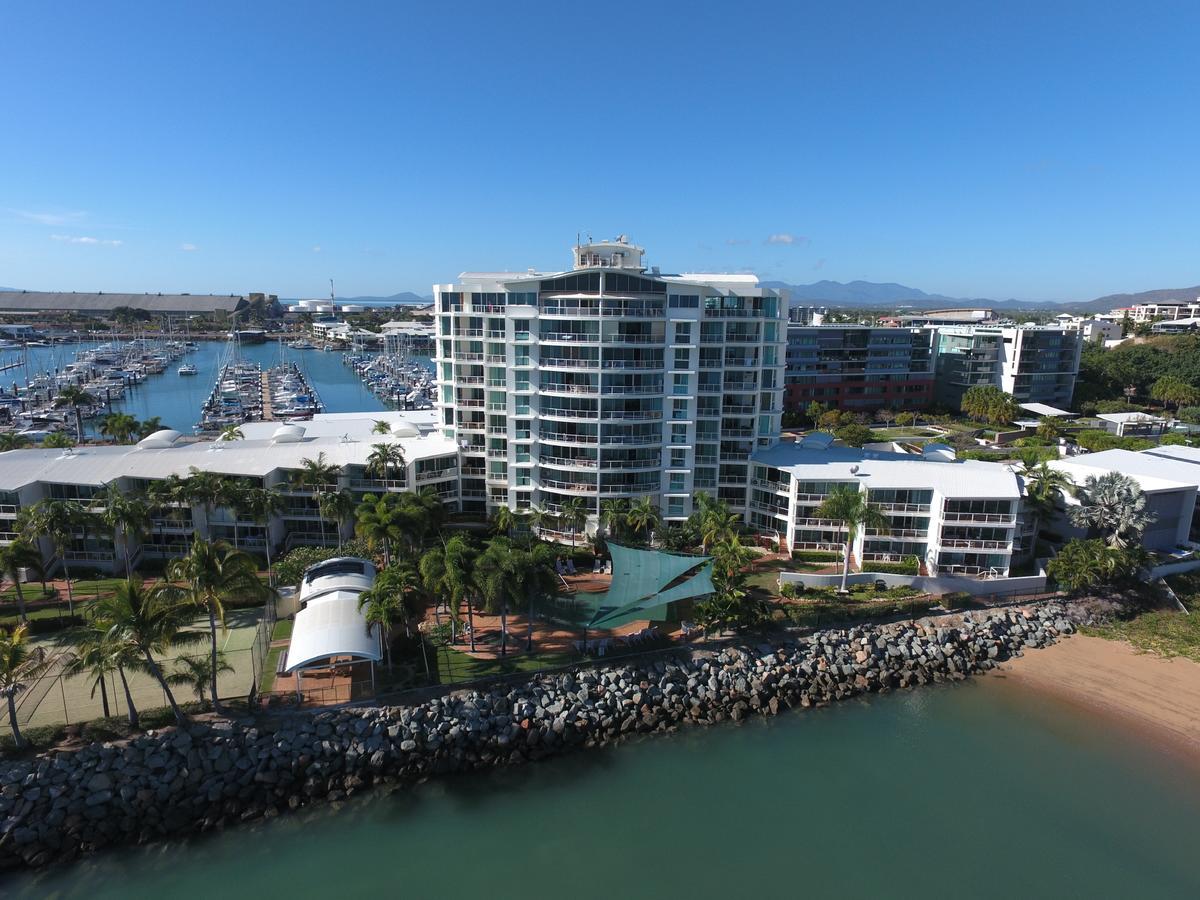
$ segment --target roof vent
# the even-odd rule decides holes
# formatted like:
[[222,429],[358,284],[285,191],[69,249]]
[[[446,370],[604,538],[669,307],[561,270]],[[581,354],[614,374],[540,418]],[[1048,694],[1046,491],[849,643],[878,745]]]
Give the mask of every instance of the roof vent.
[[305,435],[305,429],[301,426],[293,424],[285,424],[276,429],[272,435],[271,442],[273,444],[296,443],[302,441]]
[[163,429],[153,433],[139,441],[137,447],[145,449],[162,449],[172,447],[177,440],[181,437],[181,433],[172,429]]

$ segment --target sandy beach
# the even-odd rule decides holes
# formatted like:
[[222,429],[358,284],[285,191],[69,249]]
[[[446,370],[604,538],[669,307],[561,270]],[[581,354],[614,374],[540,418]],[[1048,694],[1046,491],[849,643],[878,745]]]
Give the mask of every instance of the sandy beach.
[[1168,659],[1140,652],[1123,642],[1077,635],[1046,649],[1027,651],[1023,657],[1008,662],[988,678],[1002,679],[1014,686],[1041,691],[1072,704],[1106,715],[1142,732],[1147,739],[1173,752],[1183,753],[1200,763],[1200,664],[1182,658]]

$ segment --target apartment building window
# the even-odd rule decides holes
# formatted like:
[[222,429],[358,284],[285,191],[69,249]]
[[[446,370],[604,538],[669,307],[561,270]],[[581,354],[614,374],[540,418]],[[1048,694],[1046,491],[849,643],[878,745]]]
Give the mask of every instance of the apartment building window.
[[668,517],[683,517],[685,514],[685,499],[677,497],[668,498],[667,509],[667,513]]
[[679,322],[675,324],[675,343],[686,344],[691,342],[691,323]]
[[686,308],[691,309],[699,309],[699,295],[669,295],[668,304],[669,308],[682,309]]
[[676,395],[690,395],[689,384],[689,376],[685,374],[673,374],[673,380],[672,393]]
[[671,429],[671,444],[687,444],[687,424],[672,424]]
[[682,468],[686,467],[687,463],[686,459],[687,455],[685,450],[679,449],[672,449],[670,452],[670,468]]
[[674,352],[674,356],[673,369],[688,369],[690,366],[690,350],[686,348],[676,348]]
[[682,492],[686,490],[686,475],[683,473],[672,473],[669,477],[669,490],[673,492]]

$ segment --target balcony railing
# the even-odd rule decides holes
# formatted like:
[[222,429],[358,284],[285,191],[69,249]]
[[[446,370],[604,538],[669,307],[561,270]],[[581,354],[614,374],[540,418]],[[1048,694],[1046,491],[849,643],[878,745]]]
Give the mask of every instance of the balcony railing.
[[554,467],[568,467],[599,468],[599,460],[587,458],[569,458],[546,456],[541,456],[538,462],[542,465]]
[[1008,541],[957,539],[941,539],[938,543],[941,548],[946,549],[989,550],[1007,550],[1011,547]]
[[945,512],[942,519],[946,522],[958,522],[1015,524],[1015,513],[1002,514],[965,512]]

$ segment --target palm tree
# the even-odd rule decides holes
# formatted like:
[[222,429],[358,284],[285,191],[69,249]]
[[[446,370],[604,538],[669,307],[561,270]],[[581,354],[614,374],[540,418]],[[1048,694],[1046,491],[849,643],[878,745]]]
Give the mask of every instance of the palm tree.
[[1110,546],[1123,549],[1139,541],[1146,526],[1157,520],[1157,515],[1146,509],[1146,497],[1136,481],[1120,472],[1109,472],[1099,476],[1090,475],[1076,493],[1080,505],[1068,507],[1068,518],[1074,526],[1087,528],[1089,532],[1103,535]]
[[226,476],[207,470],[201,470],[192,466],[187,477],[179,482],[179,489],[186,502],[198,505],[205,511],[205,523],[208,536],[212,537],[212,521],[215,510],[222,505],[228,492]]
[[229,442],[244,439],[245,435],[241,428],[235,424],[228,424],[219,434],[217,440],[223,442]]
[[645,531],[646,541],[650,542],[653,530],[661,522],[661,515],[658,508],[650,497],[645,496],[633,503],[627,514],[627,521],[630,527],[636,532]]
[[383,577],[389,570],[385,570],[371,589],[359,595],[358,610],[363,613],[369,635],[372,627],[378,627],[389,673],[393,667],[391,649],[391,631],[399,623],[406,620],[402,597]]
[[5,452],[27,446],[29,442],[29,438],[21,433],[9,431],[9,432],[0,433],[0,452]]
[[21,531],[35,539],[41,536],[49,537],[54,545],[57,556],[61,561],[67,586],[69,614],[74,616],[73,595],[67,553],[78,531],[86,525],[87,511],[79,502],[71,500],[53,500],[45,498],[22,510]]
[[492,529],[494,533],[509,536],[519,521],[519,517],[507,505],[498,507],[492,518]]
[[118,444],[130,443],[134,435],[138,433],[138,420],[132,415],[122,412],[114,412],[105,416],[101,423],[99,430],[100,434],[111,439]]
[[391,424],[385,420],[374,420],[371,434],[391,434]]
[[[188,687],[202,705],[206,698],[206,693],[215,682],[212,657],[207,654],[193,656],[181,656],[174,661],[176,667],[174,671],[166,676],[167,682],[172,685]],[[216,675],[226,672],[235,672],[234,668],[226,661],[224,653],[220,651],[216,658]]]
[[76,446],[76,440],[66,433],[62,431],[50,433],[42,440],[42,447],[49,449],[69,449]]
[[246,510],[249,486],[247,482],[240,478],[227,476],[221,478],[219,487],[218,502],[220,506],[230,511],[232,515],[233,529],[233,547],[240,549],[240,536],[239,521],[241,516]]
[[92,500],[91,510],[112,532],[115,538],[117,534],[121,534],[125,560],[126,578],[132,578],[132,543],[144,534],[150,523],[149,507],[140,494],[127,493],[121,490],[116,482],[110,482],[104,493],[98,495]]
[[524,597],[528,604],[527,652],[531,651],[533,644],[533,625],[535,601],[538,597],[552,592],[557,582],[553,574],[554,551],[547,544],[537,544],[525,550],[515,546],[507,537],[497,536],[490,541],[479,559],[477,580],[489,613],[501,615],[501,656],[506,655],[508,639],[507,617],[511,601]]
[[318,508],[323,520],[329,518],[335,525],[338,550],[343,546],[343,523],[357,508],[352,494],[347,490],[326,491],[317,495]]
[[380,443],[372,445],[372,452],[368,455],[366,463],[366,473],[372,477],[384,481],[393,480],[393,476],[396,472],[400,472],[402,477],[406,462],[402,449],[398,444]]
[[78,385],[68,385],[62,388],[53,402],[54,408],[69,408],[73,410],[76,424],[76,442],[83,442],[83,430],[82,407],[94,407],[98,402],[96,398]]
[[717,501],[701,513],[700,528],[699,527],[702,549],[706,552],[715,544],[728,538],[737,533],[740,527],[740,515],[730,511],[727,504],[723,501]]
[[209,542],[196,537],[188,555],[171,561],[167,569],[168,585],[164,585],[164,594],[203,610],[208,614],[211,646],[211,683],[214,710],[221,711],[216,679],[219,666],[217,625],[225,626],[225,602],[236,599],[269,599],[276,594],[258,578],[257,565],[252,557],[231,547],[225,542]]
[[[140,660],[162,688],[178,724],[187,720],[177,703],[157,658],[174,646],[204,640],[202,633],[182,631],[192,621],[193,609],[163,589],[166,584],[148,592],[136,579],[120,584],[111,594],[100,596],[91,606],[92,627],[101,632],[120,654],[120,670],[124,684],[123,670],[135,659]],[[126,683],[127,704],[133,709]]]
[[378,496],[366,493],[355,510],[356,523],[355,528],[356,536],[365,540],[373,552],[377,546],[382,548],[385,568],[391,566],[391,547],[393,542],[400,540],[403,535],[401,512],[398,508],[393,494],[385,493]]
[[616,498],[602,501],[600,508],[600,520],[610,535],[619,539],[625,525],[629,509],[629,500],[625,498]]
[[890,519],[878,507],[868,502],[866,493],[854,486],[844,485],[831,490],[813,513],[813,518],[823,519],[840,523],[846,530],[846,539],[843,551],[843,568],[840,593],[847,593],[850,554],[859,529],[870,529],[886,534],[890,529]]
[[31,646],[28,637],[28,624],[21,623],[9,634],[0,629],[0,693],[6,698],[10,724],[16,748],[22,749],[27,745],[18,725],[16,705],[16,697],[29,686],[29,682],[37,679],[54,661],[46,652],[44,648]]
[[143,439],[160,430],[164,429],[159,416],[154,416],[141,421],[138,426],[138,438]]
[[[64,674],[74,675],[86,673],[92,677],[92,689],[89,696],[95,697],[97,687],[100,691],[104,718],[109,718],[111,713],[107,689],[106,679],[116,671],[116,656],[111,642],[107,640],[104,632],[89,629],[81,632],[75,640],[75,658],[64,668]],[[136,727],[136,714],[130,706],[131,723]]]
[[[316,459],[306,458],[301,459],[301,468],[293,473],[292,482],[295,487],[309,491],[318,496],[324,493],[335,489],[341,470],[339,466],[327,462],[325,453],[321,451]],[[322,518],[322,538],[324,541],[324,525],[325,513],[321,511],[318,498],[318,511]]]
[[1069,491],[1074,485],[1072,478],[1067,473],[1052,467],[1045,460],[1037,464],[1024,466],[1020,474],[1025,484],[1026,498],[1026,505],[1034,514],[1034,534],[1036,538],[1042,520],[1052,515],[1061,496]]
[[581,497],[569,497],[561,503],[561,518],[568,526],[570,530],[572,547],[574,547],[577,530],[586,520],[589,509],[589,504],[587,500]]
[[15,540],[10,543],[0,547],[0,573],[12,580],[18,603],[18,621],[22,624],[27,622],[26,606],[20,577],[22,569],[38,569],[41,565],[41,554],[37,549],[25,540]]
[[281,510],[284,504],[283,497],[279,492],[269,488],[252,486],[245,493],[242,499],[242,509],[255,522],[264,527],[265,541],[265,549],[269,584],[274,585],[274,579],[272,567],[270,526],[273,516]]
[[419,566],[424,587],[436,598],[444,597],[451,612],[452,634],[459,617],[459,611],[465,600],[468,607],[470,650],[475,650],[472,602],[475,589],[475,565],[477,552],[468,535],[456,534],[443,542],[442,546],[430,549],[422,556]]

